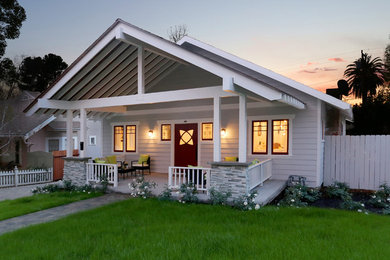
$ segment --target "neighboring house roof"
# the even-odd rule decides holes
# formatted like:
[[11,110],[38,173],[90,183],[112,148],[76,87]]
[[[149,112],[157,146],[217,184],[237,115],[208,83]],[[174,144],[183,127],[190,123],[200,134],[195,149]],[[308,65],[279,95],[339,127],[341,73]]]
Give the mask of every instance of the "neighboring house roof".
[[23,109],[35,99],[39,94],[38,92],[22,91],[20,95],[14,97],[7,100],[0,100],[1,108],[6,109],[6,119],[4,125],[0,127],[0,136],[7,136],[22,137],[26,139],[49,123],[55,119],[53,116],[44,114],[42,115],[35,114],[29,117],[24,113],[23,114]]
[[[88,89],[95,87],[98,82],[88,81],[84,82],[80,79],[91,79],[93,74],[101,76],[103,81],[109,77],[95,73],[96,64],[104,64],[105,75],[119,75],[122,71],[118,69],[118,65],[112,60],[128,58],[122,56],[126,55],[130,59],[128,67],[137,65],[135,48],[142,45],[152,53],[157,53],[163,63],[169,64],[159,69],[168,71],[177,64],[190,63],[222,78],[226,82],[230,81],[243,89],[268,100],[286,103],[300,109],[306,105],[296,98],[277,88],[275,83],[281,84],[312,96],[325,102],[341,110],[347,115],[351,115],[350,105],[309,87],[220,50],[191,38],[186,37],[176,44],[121,20],[117,19],[114,24],[99,37],[52,85],[26,108],[24,112],[33,113],[39,110],[38,98],[61,100],[67,101],[135,94],[136,89],[123,91],[123,89],[113,90],[103,84],[104,91],[95,90],[95,95],[88,93]],[[230,91],[229,86],[225,89],[224,82],[224,91]],[[56,114],[62,111],[51,111]],[[144,81],[148,81],[147,74]],[[95,59],[100,56],[99,60]]]

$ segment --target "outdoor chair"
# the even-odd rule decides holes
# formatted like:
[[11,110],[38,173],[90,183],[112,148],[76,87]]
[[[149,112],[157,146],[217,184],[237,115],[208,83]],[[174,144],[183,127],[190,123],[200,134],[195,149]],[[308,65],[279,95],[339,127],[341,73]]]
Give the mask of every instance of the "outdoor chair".
[[144,170],[148,170],[149,172],[149,174],[151,174],[150,167],[150,156],[148,155],[141,154],[138,160],[135,160],[131,161],[131,168],[134,168],[136,172],[137,170],[142,172],[142,175],[144,175]]

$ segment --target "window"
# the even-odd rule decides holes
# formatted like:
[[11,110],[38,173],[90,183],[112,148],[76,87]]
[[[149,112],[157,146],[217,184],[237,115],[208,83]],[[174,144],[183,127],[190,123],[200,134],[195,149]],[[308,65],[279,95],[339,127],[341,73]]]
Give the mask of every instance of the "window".
[[48,142],[48,152],[59,151],[60,145],[60,140],[58,139],[49,139]]
[[162,124],[161,127],[161,141],[171,141],[171,125],[169,124]]
[[213,123],[209,122],[207,123],[202,123],[202,140],[213,140]]
[[135,152],[136,150],[136,125],[127,125],[126,128],[126,152]]
[[280,120],[272,120],[272,154],[288,154],[289,131],[289,120],[287,119],[282,119]]
[[123,144],[124,138],[124,127],[122,126],[114,126],[114,152],[123,152],[124,148],[124,142]]
[[91,146],[95,146],[96,144],[96,136],[89,136],[89,145]]
[[255,154],[267,154],[268,150],[268,121],[252,121],[252,153]]

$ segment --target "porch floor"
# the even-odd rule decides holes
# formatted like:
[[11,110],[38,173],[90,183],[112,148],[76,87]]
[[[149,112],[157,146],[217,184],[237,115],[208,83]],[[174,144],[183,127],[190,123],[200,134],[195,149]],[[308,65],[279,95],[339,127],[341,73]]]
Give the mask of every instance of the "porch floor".
[[279,180],[268,180],[264,182],[263,186],[261,186],[255,189],[258,195],[255,199],[255,203],[256,203],[263,206],[266,205],[276,198],[279,194],[283,191],[287,184],[287,181]]

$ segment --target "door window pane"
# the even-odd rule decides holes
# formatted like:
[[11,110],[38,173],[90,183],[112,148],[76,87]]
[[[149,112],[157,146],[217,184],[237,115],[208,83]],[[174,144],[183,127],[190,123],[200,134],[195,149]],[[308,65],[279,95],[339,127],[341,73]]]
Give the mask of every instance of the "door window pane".
[[124,127],[122,126],[114,126],[114,152],[123,152],[124,148],[123,140],[124,138]]
[[170,141],[171,139],[171,125],[169,124],[162,124],[161,127],[161,140],[164,141]]

